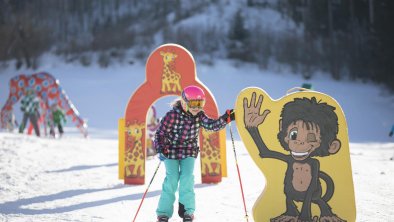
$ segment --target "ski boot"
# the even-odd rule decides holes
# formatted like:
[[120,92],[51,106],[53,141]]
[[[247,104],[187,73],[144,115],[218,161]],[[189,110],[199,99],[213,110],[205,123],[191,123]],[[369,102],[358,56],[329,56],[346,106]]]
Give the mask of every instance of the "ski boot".
[[185,214],[183,218],[183,222],[192,222],[194,218],[194,215],[191,215]]
[[157,222],[168,222],[169,218],[166,216],[158,216],[157,218]]
[[179,202],[178,213],[179,217],[182,218],[183,218],[185,213],[185,209],[183,204]]

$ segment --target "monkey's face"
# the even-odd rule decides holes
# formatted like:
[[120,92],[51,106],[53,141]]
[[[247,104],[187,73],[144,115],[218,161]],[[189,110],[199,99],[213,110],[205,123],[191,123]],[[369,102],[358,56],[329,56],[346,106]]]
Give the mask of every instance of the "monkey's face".
[[303,160],[309,157],[311,153],[315,150],[320,147],[321,141],[320,129],[317,124],[311,123],[306,123],[302,120],[298,120],[288,126],[287,130],[287,134],[284,139],[288,146],[291,152],[292,157],[297,160]]

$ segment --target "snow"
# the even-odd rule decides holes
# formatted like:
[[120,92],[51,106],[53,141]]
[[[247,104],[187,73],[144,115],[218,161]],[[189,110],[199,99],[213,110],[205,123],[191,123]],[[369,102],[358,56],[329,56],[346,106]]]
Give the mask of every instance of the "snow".
[[[130,186],[117,179],[117,140],[109,139],[85,139],[66,136],[59,140],[7,133],[0,133],[0,178],[1,182],[0,191],[0,221],[122,221],[132,221],[145,191],[147,186]],[[394,198],[392,191],[394,184],[394,162],[389,160],[394,151],[394,143],[350,143],[356,197],[357,213],[357,221],[392,221]],[[195,169],[196,183],[195,188],[197,205],[196,216],[196,221],[245,221],[243,206],[231,142],[227,140],[228,177],[218,184],[201,184],[200,171],[197,163]],[[253,221],[251,210],[256,199],[261,193],[265,183],[262,175],[251,159],[241,141],[236,141],[237,156],[241,174],[247,209],[250,216],[249,221]],[[137,217],[137,221],[151,222],[155,221],[155,212],[165,172],[164,166],[160,166]],[[149,182],[158,163],[158,158],[148,159],[146,165],[146,181]],[[170,221],[181,221],[175,215]]]
[[[132,65],[116,64],[106,69],[95,67],[82,67],[78,64],[64,64],[55,57],[48,56],[43,58],[44,70],[59,79],[61,85],[83,117],[88,119],[90,138],[84,139],[73,126],[70,119],[65,130],[65,136],[60,139],[38,138],[31,136],[0,132],[0,221],[132,221],[147,185],[139,186],[125,186],[122,180],[118,180],[117,163],[118,158],[117,121],[122,117],[129,98],[146,77],[144,64],[137,62]],[[392,114],[394,98],[377,85],[348,81],[334,81],[324,75],[316,74],[309,82],[313,84],[314,89],[330,95],[337,100],[344,110],[349,129],[350,147],[357,206],[357,221],[394,221],[394,195],[391,190],[394,185],[394,161],[390,160],[394,153],[394,144],[388,134],[394,121]],[[272,98],[278,99],[285,95],[288,89],[298,86],[307,81],[283,68],[272,71],[262,70],[251,64],[237,64],[233,61],[219,60],[212,66],[197,63],[198,78],[211,90],[215,97],[221,112],[233,106],[238,93],[245,87],[257,86],[267,91]],[[231,143],[228,132],[227,145],[228,177],[218,184],[201,184],[200,171],[197,163],[195,169],[196,183],[195,187],[197,202],[196,221],[244,221],[244,211]],[[265,183],[262,175],[251,159],[233,126],[236,137],[236,146],[247,206],[251,221],[253,204],[262,191]],[[161,166],[138,215],[137,221],[151,222],[155,220],[155,212],[164,176],[164,167]],[[8,67],[0,73],[0,106],[4,104],[8,95],[8,82],[11,77],[21,73],[32,74],[29,70],[16,71]],[[147,184],[159,162],[156,158],[147,161],[146,178]],[[160,116],[169,109],[165,98],[156,104]],[[20,123],[20,111],[14,108],[18,118]],[[170,221],[181,221],[175,215]]]

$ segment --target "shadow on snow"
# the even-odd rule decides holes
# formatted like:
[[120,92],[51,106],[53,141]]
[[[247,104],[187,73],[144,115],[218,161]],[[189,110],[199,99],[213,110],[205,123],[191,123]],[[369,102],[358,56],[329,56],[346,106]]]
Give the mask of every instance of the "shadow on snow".
[[[110,204],[122,201],[138,200],[142,198],[143,193],[138,193],[107,199],[93,201],[81,203],[77,203],[72,205],[66,206],[61,206],[53,208],[41,209],[29,209],[25,207],[29,205],[64,199],[80,195],[111,190],[127,188],[131,186],[121,184],[110,188],[88,189],[79,189],[60,192],[55,194],[45,195],[13,201],[8,202],[0,203],[0,214],[22,214],[27,215],[50,214],[63,213],[78,210]],[[155,190],[147,193],[146,198],[158,196],[161,194],[161,190]],[[194,188],[203,188],[216,185],[206,184],[196,184]]]
[[94,168],[105,167],[109,167],[118,166],[118,163],[112,163],[112,164],[94,165],[83,165],[75,166],[65,169],[56,170],[50,171],[44,171],[47,173],[55,173],[68,172],[73,171],[86,170]]

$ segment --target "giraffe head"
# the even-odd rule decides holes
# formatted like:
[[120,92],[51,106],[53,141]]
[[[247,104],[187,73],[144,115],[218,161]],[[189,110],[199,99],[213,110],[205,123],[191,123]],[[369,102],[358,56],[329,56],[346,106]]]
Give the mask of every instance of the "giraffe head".
[[129,125],[126,127],[126,131],[130,137],[137,141],[141,140],[143,134],[144,124],[137,124],[137,122],[133,122],[135,123]]
[[168,65],[175,61],[175,60],[177,56],[178,55],[172,52],[165,52],[161,51],[160,54],[163,58],[164,64],[167,65]]

